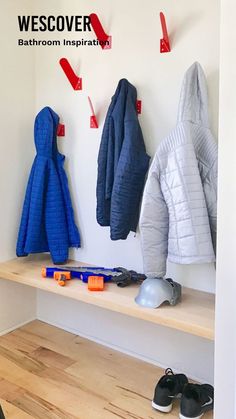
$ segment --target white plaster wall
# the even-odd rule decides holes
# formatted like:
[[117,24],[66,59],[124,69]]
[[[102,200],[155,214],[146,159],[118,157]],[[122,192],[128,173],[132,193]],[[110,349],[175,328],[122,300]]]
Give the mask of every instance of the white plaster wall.
[[[128,0],[99,0],[95,2],[86,0],[45,0],[35,3],[35,14],[43,14],[72,15],[97,13],[101,19],[107,32],[113,36],[113,46],[111,50],[104,51],[99,47],[24,47],[36,50],[36,111],[48,104],[57,111],[66,125],[66,138],[59,140],[60,148],[67,158],[67,166],[76,215],[82,238],[82,248],[74,252],[75,259],[82,261],[107,266],[123,266],[142,270],[142,259],[139,234],[131,234],[126,241],[112,242],[109,237],[109,228],[100,227],[96,221],[96,195],[97,157],[105,115],[111,99],[120,78],[127,77],[137,88],[139,97],[143,103],[143,112],[140,119],[148,152],[153,156],[160,141],[175,126],[181,82],[185,71],[194,61],[198,60],[205,70],[208,80],[211,118],[213,131],[217,137],[219,46],[219,1],[213,0],[193,2],[186,0],[180,0],[176,3],[159,0],[149,0],[145,6],[142,0]],[[191,287],[214,291],[215,283],[215,271],[213,265],[185,266],[170,265],[168,274],[177,280]],[[83,91],[73,91],[58,63],[60,57],[66,57],[83,78]],[[159,54],[159,40],[161,36],[159,17],[159,11],[165,11],[172,42],[172,52],[168,54]],[[30,36],[39,39],[94,39],[93,33],[36,33]],[[99,130],[89,128],[90,111],[86,95],[91,96],[95,109],[98,113]]]
[[[186,0],[180,0],[176,3],[159,0],[150,0],[145,4],[140,0],[98,0],[94,2],[87,0],[49,0],[35,3],[35,14],[81,15],[96,12],[101,19],[107,32],[113,36],[113,46],[111,50],[104,51],[99,47],[27,47],[36,50],[36,111],[47,105],[51,106],[61,117],[66,126],[66,138],[58,140],[60,149],[67,157],[66,167],[69,179],[76,217],[82,237],[82,248],[72,252],[72,256],[81,261],[106,266],[124,266],[142,271],[142,259],[139,234],[131,234],[126,241],[112,242],[109,237],[109,228],[100,227],[96,222],[96,197],[97,157],[105,115],[111,99],[120,78],[125,77],[138,88],[138,96],[143,102],[143,111],[140,120],[148,152],[153,156],[160,141],[174,126],[176,121],[180,88],[185,70],[196,60],[202,64],[208,79],[210,110],[213,131],[217,138],[218,110],[219,32],[219,1],[212,0],[193,2]],[[214,350],[213,343],[192,336],[155,326],[84,304],[80,304],[38,291],[38,318],[48,322],[115,347],[139,357],[184,371],[191,377],[212,382]],[[213,265],[179,266],[171,264],[168,270],[169,275],[188,286],[214,292],[215,286],[215,270]],[[65,56],[83,79],[83,91],[73,91],[58,63]],[[165,12],[171,37],[172,52],[168,54],[159,54],[159,41],[161,34],[159,19],[159,11]],[[34,33],[34,39],[94,39],[92,34],[40,34]],[[87,95],[91,96],[99,122],[99,130],[93,130],[89,128],[90,111],[87,100]],[[159,348],[154,354],[155,345]]]
[[236,306],[235,302],[236,288],[236,260],[235,256],[236,250],[236,129],[236,96],[235,92],[236,78],[236,58],[234,48],[236,41],[236,34],[235,21],[236,5],[234,0],[221,0],[221,49],[220,66],[221,70],[220,85],[219,154],[219,190],[218,211],[219,215],[218,226],[218,249],[217,272],[216,329],[215,376],[216,407],[215,412],[215,419],[236,419],[236,414],[236,319]]
[[[33,123],[35,90],[34,77],[34,54],[28,50],[20,51],[16,44],[17,34],[17,15],[25,10],[29,13],[32,3],[28,0],[9,0],[5,0],[1,2],[0,25],[1,29],[0,46],[1,55],[0,78],[0,89],[1,93],[0,104],[1,135],[0,146],[0,260],[3,261],[15,257],[15,247],[23,195],[30,165],[33,155],[32,129]],[[18,326],[34,318],[36,314],[36,292],[28,287],[18,285],[1,280],[0,285],[0,334]]]

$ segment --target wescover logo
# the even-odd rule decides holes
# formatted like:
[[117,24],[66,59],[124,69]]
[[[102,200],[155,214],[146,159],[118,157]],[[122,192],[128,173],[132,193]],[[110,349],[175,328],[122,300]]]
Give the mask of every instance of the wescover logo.
[[[20,32],[35,32],[39,33],[43,32],[47,32],[51,33],[56,32],[62,33],[63,32],[91,32],[92,28],[90,16],[84,15],[65,16],[61,15],[56,16],[50,15],[49,16],[43,15],[39,16],[35,15],[23,15],[18,17],[18,25]],[[69,46],[90,46],[105,45],[109,44],[109,41],[102,41],[97,39],[89,40],[83,39],[71,40],[65,39],[43,40],[32,38],[26,39],[18,38],[18,46],[58,46],[62,45]]]

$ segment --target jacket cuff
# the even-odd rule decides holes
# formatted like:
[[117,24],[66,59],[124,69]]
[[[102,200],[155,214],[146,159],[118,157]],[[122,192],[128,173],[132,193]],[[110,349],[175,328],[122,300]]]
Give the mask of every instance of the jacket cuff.
[[145,273],[146,277],[149,278],[155,278],[159,279],[164,277],[165,275],[165,273],[151,272],[147,272],[149,273]]

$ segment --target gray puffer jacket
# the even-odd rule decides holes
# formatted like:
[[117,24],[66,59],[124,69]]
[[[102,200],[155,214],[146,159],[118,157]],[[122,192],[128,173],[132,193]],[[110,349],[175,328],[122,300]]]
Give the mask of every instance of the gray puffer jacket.
[[185,74],[181,93],[178,122],[175,128],[166,139],[161,142],[150,168],[143,196],[140,219],[140,227],[145,274],[150,277],[163,277],[166,273],[166,264],[167,258],[172,262],[182,264],[208,263],[215,261],[217,203],[217,146],[209,127],[207,93],[205,76],[199,63],[194,63]]

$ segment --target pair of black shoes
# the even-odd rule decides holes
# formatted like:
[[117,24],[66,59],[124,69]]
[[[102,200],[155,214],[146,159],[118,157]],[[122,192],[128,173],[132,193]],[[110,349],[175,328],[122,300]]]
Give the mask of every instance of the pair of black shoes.
[[152,403],[153,408],[161,412],[168,413],[172,410],[172,406],[174,399],[180,399],[180,410],[179,419],[200,419],[205,412],[213,409],[214,399],[214,390],[212,386],[208,384],[198,385],[200,384],[190,384],[187,377],[183,374],[174,374],[172,370],[169,367],[165,372],[165,374],[158,382],[155,389],[154,397]]

